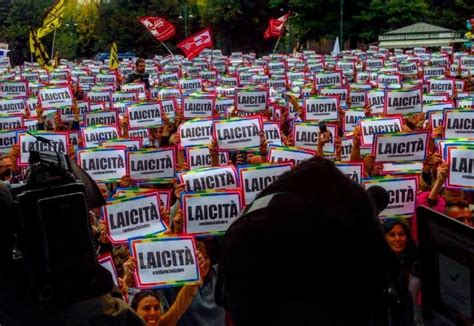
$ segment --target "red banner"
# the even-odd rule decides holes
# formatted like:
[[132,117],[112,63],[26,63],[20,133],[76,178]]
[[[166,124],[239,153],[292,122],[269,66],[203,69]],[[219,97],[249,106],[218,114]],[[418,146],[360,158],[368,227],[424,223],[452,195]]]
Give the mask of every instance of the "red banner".
[[175,26],[165,19],[160,17],[153,17],[147,16],[139,18],[139,20],[150,32],[154,37],[160,41],[165,41],[169,39],[174,36],[176,31]]
[[181,48],[185,54],[188,59],[192,59],[198,55],[206,48],[212,48],[213,46],[212,37],[210,28],[207,28],[196,34],[184,40],[177,45],[177,47]]
[[282,35],[284,31],[284,27],[287,21],[290,14],[291,13],[288,13],[276,19],[272,18],[269,19],[268,27],[264,33],[264,39],[268,39],[272,37],[278,37]]

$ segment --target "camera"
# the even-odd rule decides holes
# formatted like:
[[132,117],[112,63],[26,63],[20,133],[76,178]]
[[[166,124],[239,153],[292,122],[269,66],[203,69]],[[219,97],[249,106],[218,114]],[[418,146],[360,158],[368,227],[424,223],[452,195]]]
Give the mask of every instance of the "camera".
[[[25,183],[8,187],[4,184],[0,184],[0,208],[3,222],[8,226],[1,231],[3,240],[0,249],[8,261],[6,265],[14,267],[12,276],[21,280],[24,288],[20,289],[31,302],[40,307],[70,304],[96,296],[94,289],[90,286],[101,268],[96,259],[88,211],[93,208],[103,206],[105,202],[95,182],[68,156],[54,151],[50,145],[51,152],[30,151]],[[38,141],[49,143],[49,139],[33,135]]]

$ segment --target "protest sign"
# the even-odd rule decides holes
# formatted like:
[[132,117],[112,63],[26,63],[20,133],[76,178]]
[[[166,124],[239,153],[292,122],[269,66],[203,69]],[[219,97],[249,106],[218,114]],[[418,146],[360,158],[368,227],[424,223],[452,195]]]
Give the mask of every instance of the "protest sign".
[[52,108],[56,108],[64,106],[73,106],[73,94],[71,88],[68,86],[49,86],[47,87],[43,87],[39,89],[38,94],[39,103],[40,103],[43,109]]
[[128,135],[131,138],[140,138],[142,141],[143,146],[149,146],[150,144],[150,130],[148,129],[135,129],[133,130],[129,130]]
[[30,151],[36,151],[42,153],[47,153],[56,155],[56,151],[61,154],[66,154],[69,143],[68,140],[68,136],[66,132],[35,132],[31,134],[33,134],[49,140],[49,143],[37,140],[32,135],[23,133],[19,134],[20,155],[19,164],[22,165],[27,165],[30,153]]
[[339,98],[336,96],[315,96],[317,95],[304,99],[303,114],[304,120],[309,121],[332,120],[338,120],[339,113],[338,110],[340,106],[339,102]]
[[0,114],[10,114],[14,113],[25,114],[27,106],[27,98],[25,97],[15,97],[1,98],[0,96]]
[[347,107],[347,102],[350,97],[350,90],[349,86],[344,86],[340,87],[324,87],[319,90],[319,94],[323,96],[335,96],[339,98],[339,105],[342,107]]
[[434,78],[429,80],[430,86],[430,92],[435,94],[438,93],[445,93],[449,95],[450,98],[454,95],[455,85],[455,79],[453,78]]
[[335,166],[345,175],[354,182],[360,184],[362,183],[362,181],[364,174],[364,164],[362,163],[335,163]]
[[160,216],[160,204],[158,194],[155,192],[132,197],[115,199],[107,202],[107,204],[104,208],[104,216],[107,223],[110,239],[113,244],[123,243],[129,239],[163,232],[167,229]]
[[219,116],[225,116],[227,110],[232,107],[234,106],[234,102],[235,102],[233,98],[217,98],[215,104],[215,109],[216,111]]
[[385,189],[389,195],[389,204],[379,215],[380,218],[397,217],[412,217],[415,211],[416,205],[416,196],[418,189],[418,176],[407,176],[392,178],[387,177],[367,179],[363,180],[363,185],[365,189],[369,189],[372,186],[379,186]]
[[0,131],[3,130],[8,130],[19,129],[24,128],[24,124],[23,115],[21,114],[10,114],[4,115],[6,114],[0,114]]
[[162,147],[158,149],[148,150],[144,150],[127,152],[127,157],[128,171],[131,179],[138,181],[143,181],[160,179],[161,181],[165,181],[175,177],[176,167],[176,150],[174,146],[172,147]]
[[366,118],[364,109],[349,109],[345,111],[343,125],[342,125],[344,133],[345,132],[351,132],[358,126],[359,122],[359,120],[364,119]]
[[96,83],[101,84],[113,84],[115,85],[117,81],[117,77],[115,73],[100,73],[95,76],[96,78]]
[[211,144],[212,138],[212,133],[213,119],[194,119],[181,123],[178,128],[178,132],[180,139],[179,148],[182,149],[188,146],[208,145]]
[[131,92],[117,91],[112,93],[112,97],[111,99],[113,104],[117,102],[128,101],[136,101],[140,98],[139,97],[137,92]]
[[135,92],[138,94],[138,98],[141,100],[147,99],[146,98],[146,90],[145,83],[141,82],[136,82],[138,83],[133,83],[125,84],[121,85],[121,91],[124,92]]
[[384,113],[385,101],[385,92],[384,90],[376,89],[377,90],[372,90],[367,92],[367,96],[368,104],[370,108],[373,115],[381,115]]
[[237,187],[238,180],[237,179],[237,171],[233,165],[223,166],[217,167],[203,168],[178,174],[178,181],[185,185],[185,191],[202,191],[218,189],[232,189]]
[[263,130],[265,134],[265,137],[268,143],[269,144],[282,145],[281,134],[280,123],[276,122],[271,122],[267,121],[263,123]]
[[[474,109],[474,97],[468,97],[461,99],[460,100],[458,95],[457,106],[455,107],[465,109]],[[458,94],[459,96],[459,93]]]
[[400,115],[398,114],[406,115],[416,113],[421,113],[423,104],[423,91],[422,87],[416,87],[411,89],[386,89],[385,93],[384,106],[384,114],[388,116],[389,115]]
[[325,71],[321,71],[314,74],[314,87],[317,89],[324,87],[331,86],[342,86],[343,82],[343,80],[342,71],[331,72]]
[[303,161],[311,158],[317,155],[316,151],[309,150],[305,149],[300,149],[295,147],[270,145],[269,149],[267,162],[273,163],[292,162],[295,166]]
[[362,108],[366,107],[368,103],[367,96],[367,92],[365,91],[359,91],[351,90],[350,93],[350,108]]
[[202,89],[202,80],[200,79],[180,79],[178,82],[179,89],[180,89],[182,93],[186,93],[189,94],[196,91],[201,91]]
[[196,284],[200,282],[199,267],[193,237],[159,237],[161,238],[139,239],[134,239],[129,241],[129,246],[131,254],[137,263],[135,275],[135,283],[138,288],[160,288],[174,286],[182,286],[188,284]]
[[423,94],[423,112],[426,112],[426,110],[425,106],[429,104],[441,102],[447,102],[449,99],[449,95],[446,93],[431,93],[427,94]]
[[350,160],[350,156],[352,151],[353,143],[353,137],[342,137],[341,140],[341,162],[349,162]]
[[359,120],[359,124],[361,128],[362,135],[361,142],[362,146],[371,146],[373,143],[373,139],[375,134],[393,133],[397,132],[401,132],[403,123],[402,117],[392,117],[390,118],[370,118]]
[[474,190],[474,147],[472,143],[467,146],[463,146],[449,145],[446,147],[448,160],[449,170],[448,176],[446,182],[447,187],[461,190],[470,191]]
[[142,147],[142,139],[138,138],[115,138],[117,139],[113,139],[102,141],[101,140],[100,146],[107,147],[124,147],[128,150],[140,150]]
[[[186,161],[190,170],[195,170],[199,168],[207,167],[211,167],[211,157],[210,152],[208,146],[190,146],[186,148]],[[223,151],[217,153],[219,165],[225,165],[230,160],[228,152],[221,152]]]
[[99,257],[98,258],[98,263],[103,267],[109,271],[111,275],[115,286],[119,287],[118,281],[117,278],[117,274],[113,260],[111,254],[106,254]]
[[0,154],[4,154],[8,153],[11,149],[13,145],[17,144],[18,140],[18,130],[8,130],[4,131],[0,131]]
[[84,125],[86,126],[105,125],[117,126],[118,124],[119,119],[118,114],[116,110],[103,110],[99,111],[94,111],[88,112],[84,114]]
[[201,118],[211,118],[214,116],[215,108],[215,103],[216,99],[215,96],[186,96],[182,98],[182,110],[184,119]]
[[18,80],[13,81],[0,81],[0,97],[5,97],[14,96],[12,97],[20,96],[25,97],[29,95],[28,92],[28,81],[24,80]]
[[123,176],[127,174],[126,167],[126,157],[124,149],[112,148],[103,148],[99,149],[96,148],[92,149],[82,149],[77,151],[77,157],[78,163],[95,181],[112,182],[120,180]]
[[98,147],[101,141],[104,141],[117,138],[118,136],[118,131],[116,126],[89,126],[81,129],[82,137],[84,143],[84,147],[87,148]]
[[423,166],[423,162],[391,162],[387,163],[383,163],[381,172],[383,175],[392,174],[412,174],[421,173],[422,171]]
[[162,110],[162,114],[167,116],[166,117],[173,122],[176,116],[177,106],[175,99],[168,99],[166,100],[162,100],[160,101]]
[[372,148],[372,154],[375,158],[375,162],[392,162],[415,161],[425,161],[428,151],[428,147],[430,135],[430,131],[421,131],[423,132],[402,133],[404,134],[399,133],[379,134],[374,135],[374,144]]
[[444,110],[444,115],[443,119],[444,125],[444,138],[474,138],[474,110],[461,110]]
[[161,109],[161,104],[158,102],[153,102],[149,102],[139,103],[135,103],[128,105],[126,110],[127,116],[129,120],[129,128],[133,129],[152,128],[162,126],[163,124]]
[[262,88],[246,89],[248,88],[237,88],[235,95],[235,108],[240,111],[257,113],[265,110],[267,106],[268,94],[268,89]]
[[446,71],[447,71],[446,67],[440,66],[426,66],[422,67],[423,71],[423,75],[425,79],[435,77],[443,77],[446,75]]
[[215,120],[213,128],[213,136],[217,143],[217,147],[219,151],[234,150],[254,148],[258,148],[260,144],[260,134],[263,129],[262,121],[260,117],[252,117],[248,118],[235,118]]
[[107,103],[107,106],[110,105],[112,96],[111,95],[112,92],[110,91],[88,91],[86,94],[87,99],[91,101],[91,102],[100,103]]
[[239,190],[213,191],[208,192],[186,193],[181,193],[181,198],[183,217],[183,230],[185,234],[200,235],[223,235],[230,226],[237,218],[243,206],[242,192]]
[[278,178],[282,174],[292,169],[293,165],[290,161],[285,163],[269,164],[265,163],[248,166],[238,166],[240,185],[244,193],[245,205],[251,204],[258,194]]
[[[296,122],[293,126],[293,135],[294,143],[295,147],[317,151],[317,146],[320,133],[320,129],[318,123],[308,122]],[[335,150],[334,145],[334,139],[337,134],[337,126],[328,124],[326,126],[329,133],[329,141],[323,146],[323,151],[327,153],[334,153]]]

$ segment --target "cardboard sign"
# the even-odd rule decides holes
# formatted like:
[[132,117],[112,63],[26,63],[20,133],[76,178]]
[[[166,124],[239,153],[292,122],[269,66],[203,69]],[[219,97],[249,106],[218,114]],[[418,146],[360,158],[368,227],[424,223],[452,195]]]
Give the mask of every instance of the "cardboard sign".
[[46,87],[40,88],[38,92],[38,96],[39,102],[44,109],[51,108],[58,108],[64,106],[73,106],[73,94],[71,88],[68,86],[55,86],[53,87]]
[[117,76],[113,73],[108,73],[106,74],[102,73],[96,75],[96,83],[103,84],[113,84],[115,85],[117,81]]
[[357,91],[351,90],[350,93],[350,107],[353,108],[362,108],[366,106],[367,106],[368,101],[367,100],[367,92],[365,91]]
[[324,87],[319,90],[319,94],[323,96],[335,96],[339,98],[339,105],[346,108],[347,104],[348,98],[350,98],[350,91],[349,86],[345,86],[343,87]]
[[21,114],[12,114],[6,115],[0,114],[0,131],[4,130],[8,130],[19,129],[24,128],[24,124],[23,115]]
[[184,183],[186,191],[202,191],[218,189],[232,189],[237,187],[237,172],[234,166],[230,165],[231,166],[222,166],[218,167],[204,168],[178,174],[179,183]]
[[216,100],[214,96],[185,96],[182,100],[182,110],[184,119],[201,118],[212,118],[214,114],[215,106],[215,102]]
[[362,181],[364,173],[364,164],[362,163],[350,163],[346,164],[340,163],[335,163],[335,166],[345,175],[354,182],[362,185]]
[[474,110],[445,110],[443,120],[445,129],[444,138],[474,138]]
[[162,220],[160,214],[160,204],[158,194],[156,192],[130,198],[122,198],[108,201],[104,209],[104,215],[106,220],[111,241],[115,244],[124,242],[131,238],[142,237],[148,235],[161,233],[167,229]]
[[174,147],[167,147],[151,150],[146,150],[127,152],[127,161],[129,174],[132,180],[144,181],[160,179],[164,181],[167,179],[171,179],[175,177],[176,167],[176,148]]
[[474,189],[474,147],[471,143],[469,146],[462,146],[450,145],[446,147],[449,167],[449,173],[446,182],[446,186],[449,188],[453,188],[462,190],[471,191]]
[[238,167],[240,183],[242,189],[244,193],[245,205],[248,205],[253,202],[257,195],[277,179],[282,174],[292,169],[293,165],[290,161],[285,163],[271,164],[264,163],[256,165],[246,166],[240,166]]
[[350,109],[345,111],[343,125],[343,131],[346,132],[351,132],[359,125],[359,121],[366,118],[364,109]]
[[221,116],[225,116],[226,112],[229,108],[233,107],[235,102],[233,98],[217,98],[215,104],[215,109],[218,115]]
[[26,111],[27,105],[27,99],[24,97],[17,97],[13,98],[0,98],[0,114],[4,114],[19,113],[23,114],[23,116]]
[[140,98],[139,97],[137,92],[127,92],[119,91],[117,92],[113,92],[112,95],[112,103],[114,103],[124,101],[136,101]]
[[147,102],[145,103],[135,103],[127,106],[127,114],[129,121],[129,128],[131,129],[152,128],[162,126],[163,124],[161,109],[161,104],[158,102]]
[[412,217],[415,211],[416,205],[416,197],[418,189],[418,178],[415,176],[409,176],[405,177],[389,178],[390,177],[367,179],[363,180],[363,185],[366,190],[375,185],[382,187],[389,193],[389,203],[386,209],[382,211],[379,215],[380,218],[396,217]]
[[115,269],[115,267],[111,254],[105,254],[107,255],[103,255],[98,258],[98,263],[103,267],[109,271],[112,277],[114,284],[118,287],[117,273]]
[[308,121],[333,120],[338,120],[339,113],[338,109],[340,105],[339,102],[339,98],[336,96],[312,96],[305,99],[303,109],[304,119]]
[[375,162],[392,162],[415,161],[425,161],[427,153],[430,135],[430,131],[422,131],[424,132],[419,132],[399,134],[376,134],[374,137],[374,145],[372,149],[372,154],[375,158]]
[[371,109],[371,113],[374,115],[380,115],[384,113],[385,101],[385,91],[383,90],[372,90],[367,93],[367,96],[368,104]]
[[260,133],[263,128],[261,117],[253,117],[251,118],[235,118],[216,120],[214,121],[213,134],[214,138],[217,140],[218,150],[234,150],[254,148],[258,148],[260,144]]
[[35,132],[34,135],[37,135],[49,140],[49,143],[38,141],[32,136],[28,134],[19,134],[20,155],[19,164],[22,165],[27,165],[29,159],[30,151],[36,151],[42,153],[47,153],[56,155],[56,152],[63,154],[67,153],[67,149],[69,144],[68,140],[68,136],[66,132]]
[[455,84],[455,80],[454,78],[446,79],[448,78],[445,78],[441,79],[431,79],[429,80],[430,86],[430,92],[433,93],[447,93],[450,97],[454,96]]
[[280,146],[271,145],[269,148],[268,158],[267,161],[271,163],[277,163],[292,162],[295,166],[303,161],[311,158],[317,155],[316,151],[301,149],[295,147],[285,146]]
[[105,147],[124,147],[128,150],[140,150],[142,147],[142,140],[138,138],[118,138],[116,139],[112,139],[104,141],[101,142],[100,146]]
[[28,92],[28,81],[24,80],[19,80],[21,81],[1,81],[0,84],[0,97],[17,96],[23,96],[25,97],[29,95]]
[[111,93],[113,92],[109,91],[88,91],[86,94],[87,99],[91,101],[91,102],[102,103],[106,103],[109,105],[111,102],[111,97],[112,99]]
[[[305,122],[296,122],[293,126],[293,135],[294,143],[295,147],[317,151],[318,140],[320,133],[319,125],[317,123]],[[329,142],[324,145],[323,151],[329,153],[334,153],[334,139],[336,134],[337,126],[327,124],[327,129],[330,134],[329,137]]]
[[161,100],[160,104],[161,102],[162,113],[165,115],[172,121],[176,118],[177,105],[175,100],[173,99],[169,99],[167,100]]
[[196,91],[201,91],[202,89],[202,80],[200,79],[180,79],[178,83],[178,85],[182,93],[186,93],[189,94]]
[[375,134],[380,134],[401,132],[403,123],[402,117],[394,117],[392,118],[373,118],[363,119],[358,122],[361,128],[362,134],[361,142],[362,146],[372,146],[373,140]]
[[265,135],[266,141],[267,139],[268,144],[281,145],[282,145],[281,133],[280,124],[277,122],[264,122],[263,125],[263,130]]
[[[186,148],[186,161],[190,170],[195,170],[201,168],[207,167],[211,167],[211,157],[208,146],[190,146]],[[218,152],[218,161],[220,165],[225,165],[230,160],[228,152],[224,152],[220,151],[222,152]]]
[[445,76],[447,71],[446,67],[440,66],[425,66],[423,67],[423,71],[424,77],[425,79],[433,77],[443,77]]
[[200,282],[199,267],[193,237],[159,237],[161,238],[139,239],[130,240],[129,245],[131,253],[137,264],[135,275],[135,282],[137,287],[142,289],[147,288],[161,288],[173,286],[182,286],[188,284],[196,284]]
[[118,114],[116,110],[105,110],[101,111],[94,111],[88,112],[84,114],[84,125],[87,126],[104,125],[108,125],[117,126],[119,121]]
[[120,180],[123,176],[127,174],[126,167],[126,157],[124,149],[118,149],[106,148],[104,149],[82,149],[77,152],[78,163],[95,181],[112,182]]
[[383,163],[382,172],[382,174],[386,175],[387,174],[400,174],[404,175],[409,174],[418,174],[422,172],[423,164],[423,162],[391,162],[389,163]]
[[333,86],[342,86],[343,82],[343,78],[342,73],[341,71],[335,72],[328,72],[322,71],[314,74],[314,87],[317,89],[322,87]]
[[88,126],[90,127],[82,128],[81,131],[85,149],[86,148],[98,147],[102,141],[118,138],[118,131],[116,126]]
[[265,110],[267,106],[268,96],[268,89],[253,89],[237,88],[235,96],[235,108],[240,111],[257,113]]
[[223,235],[233,222],[238,218],[243,206],[242,192],[239,190],[228,190],[221,192],[210,192],[188,193],[182,193],[181,198],[183,217],[183,230],[185,234],[202,235]]
[[178,133],[180,137],[180,142],[179,147],[181,149],[188,146],[192,146],[207,145],[211,144],[212,138],[212,133],[213,119],[194,119],[181,123],[178,128]]
[[457,104],[457,108],[468,109],[474,109],[474,97],[467,97],[459,100],[459,96],[458,99]]
[[130,138],[140,138],[142,141],[143,146],[149,146],[150,144],[150,130],[148,129],[136,129],[134,130],[129,130],[128,134]]
[[0,154],[5,154],[9,152],[11,150],[12,146],[18,143],[18,130],[8,130],[6,131],[0,131]]
[[415,87],[417,88],[406,90],[400,90],[388,89],[385,91],[384,110],[385,115],[400,115],[398,114],[406,115],[416,113],[421,113],[423,104],[423,89],[420,87]]
[[137,83],[139,82],[135,83],[123,84],[121,87],[121,91],[124,92],[136,92],[138,95],[139,99],[146,99],[146,90],[145,83]]

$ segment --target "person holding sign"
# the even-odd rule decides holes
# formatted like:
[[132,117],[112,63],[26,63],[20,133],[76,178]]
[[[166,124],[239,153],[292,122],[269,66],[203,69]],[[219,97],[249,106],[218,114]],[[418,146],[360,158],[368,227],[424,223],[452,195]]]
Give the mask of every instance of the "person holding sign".
[[[142,319],[145,320],[147,326],[175,326],[182,316],[186,311],[191,303],[198,290],[200,285],[185,285],[179,292],[174,302],[167,312],[162,311],[159,297],[152,291],[148,290],[144,290],[136,294],[132,301],[131,306]],[[205,279],[210,269],[210,264],[208,258],[207,260],[199,249],[197,253],[201,278]],[[131,271],[135,270],[136,262],[131,258],[129,259],[133,261]]]
[[141,58],[140,58],[135,61],[135,67],[136,67],[135,71],[131,73],[127,76],[126,83],[137,83],[141,82],[145,84],[146,89],[148,90],[150,89],[149,74],[145,72],[146,67],[145,60]]

